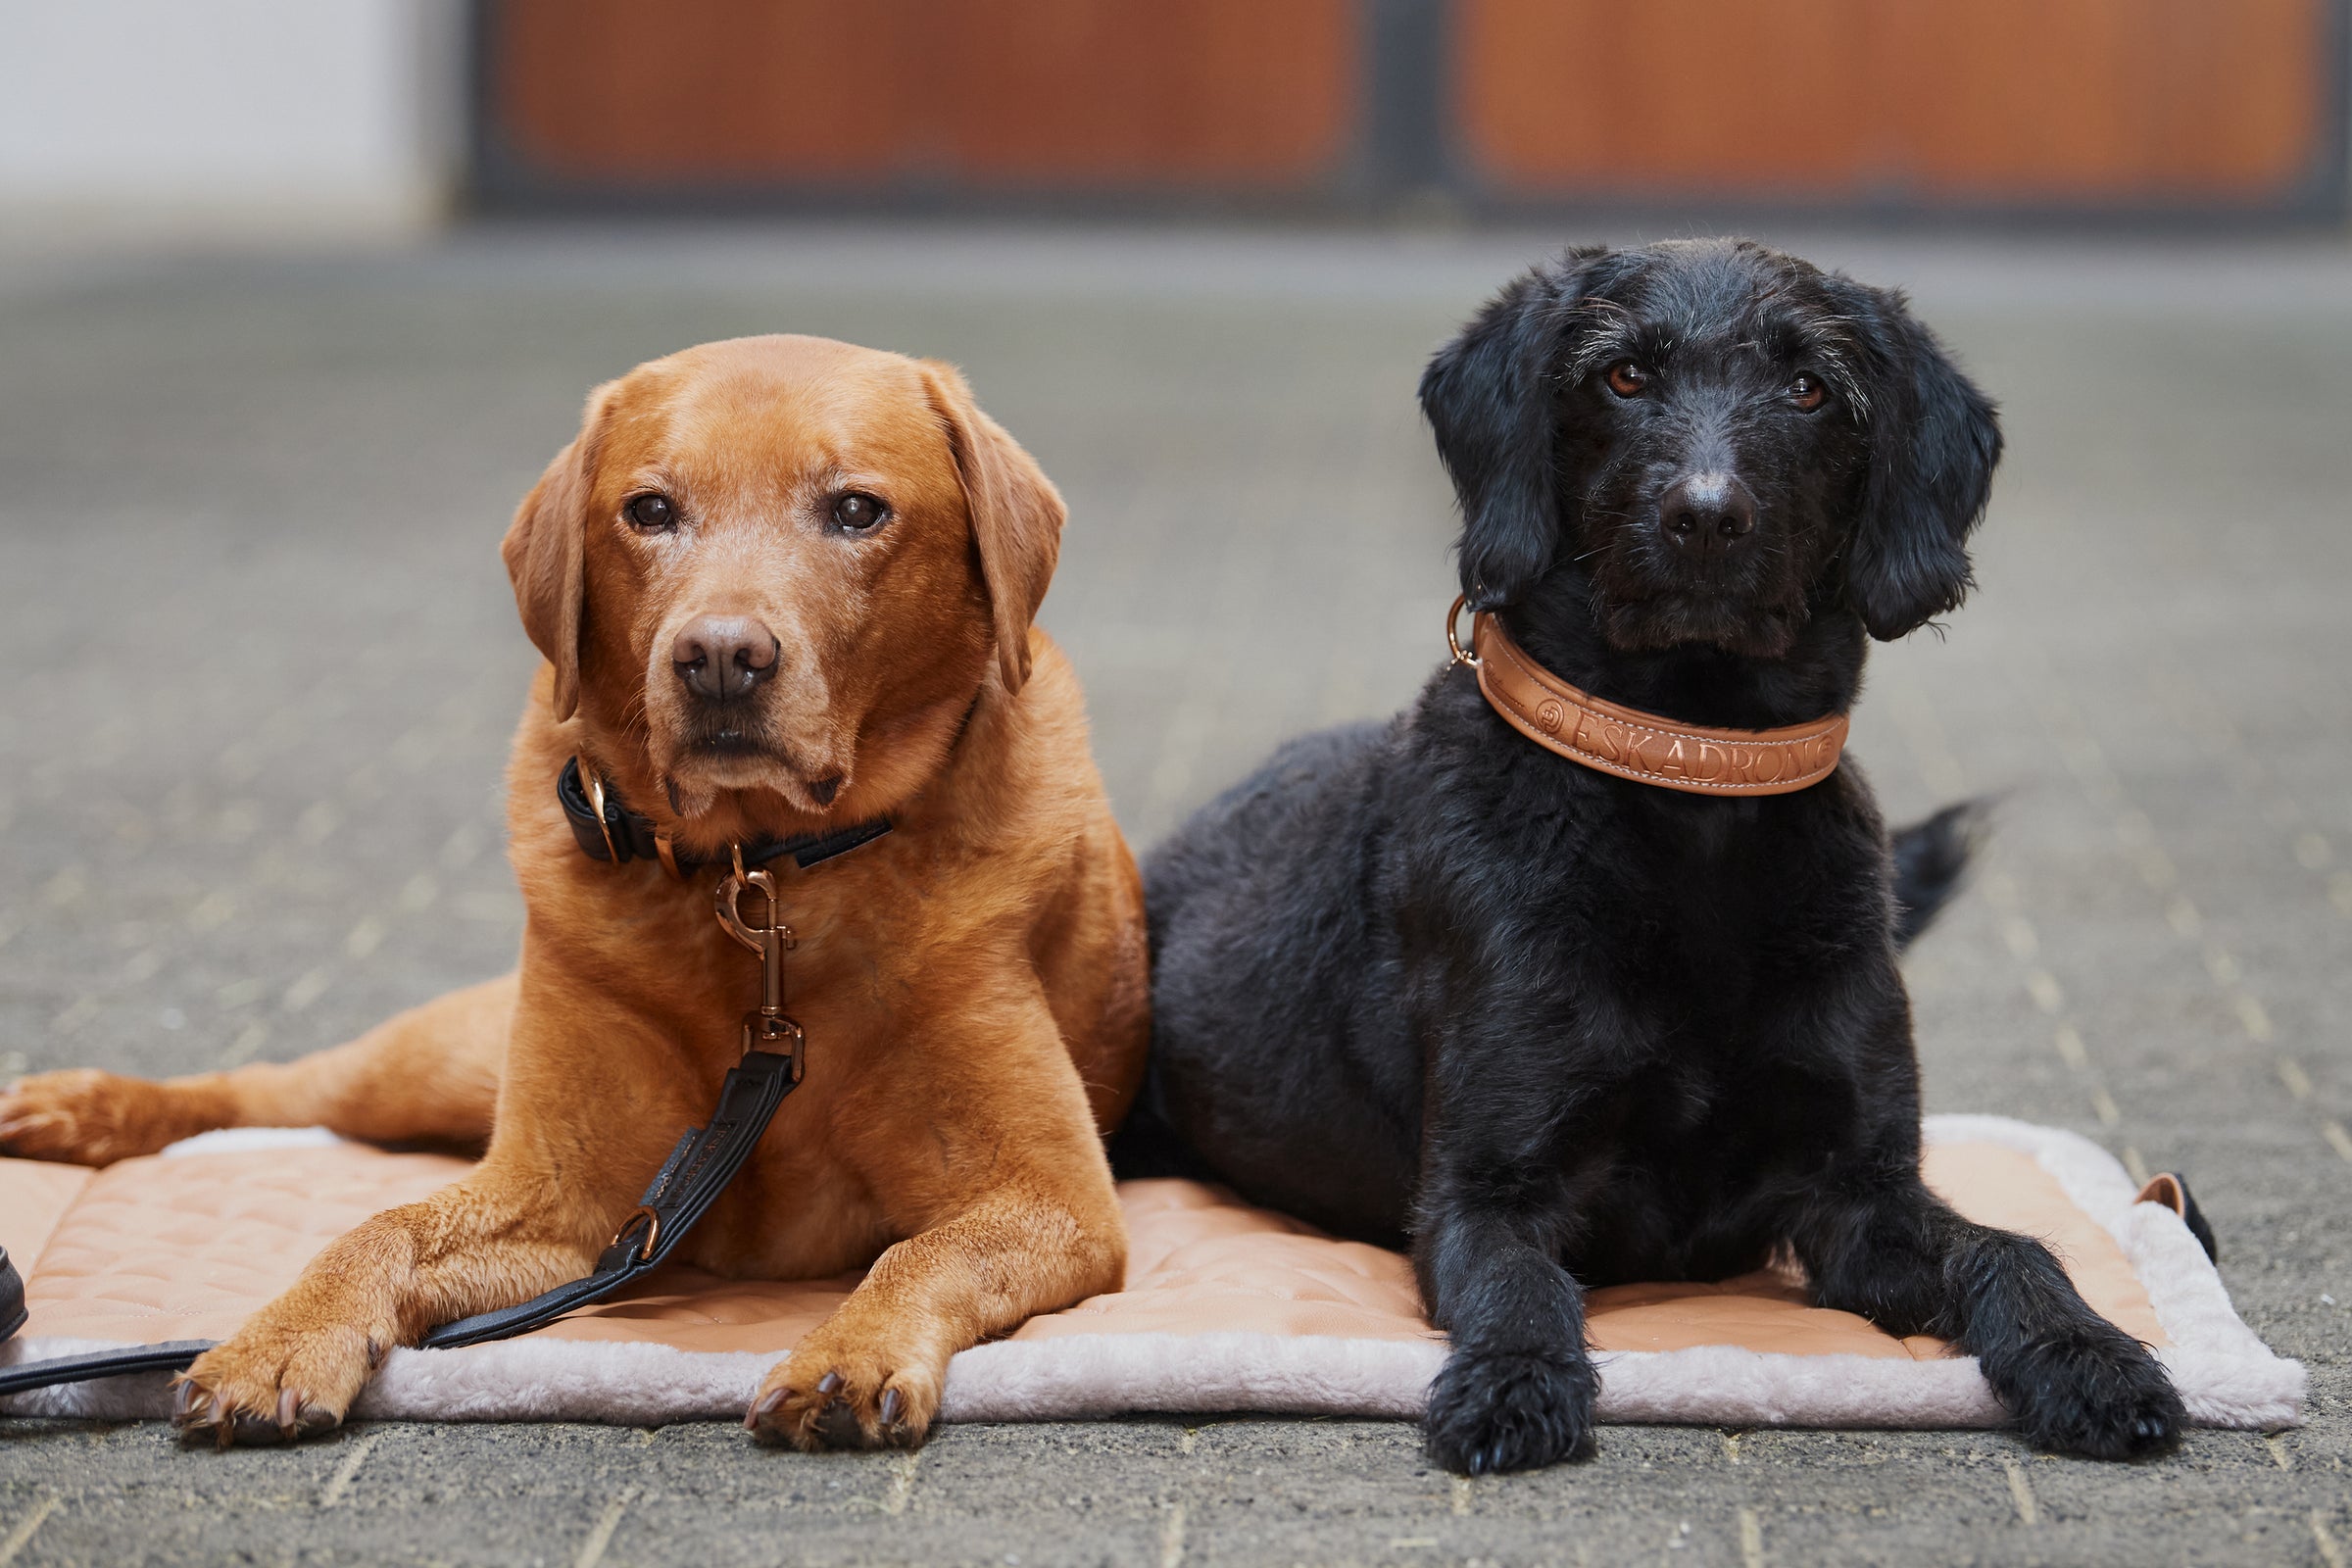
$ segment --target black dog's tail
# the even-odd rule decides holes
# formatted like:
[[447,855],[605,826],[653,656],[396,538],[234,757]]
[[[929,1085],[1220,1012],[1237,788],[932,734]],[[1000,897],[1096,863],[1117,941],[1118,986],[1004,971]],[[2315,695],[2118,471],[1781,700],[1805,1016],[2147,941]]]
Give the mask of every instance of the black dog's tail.
[[1970,858],[1987,827],[1988,806],[1982,800],[1971,800],[1947,807],[1919,822],[1895,831],[1891,841],[1895,909],[1895,938],[1898,948],[1907,947],[1928,929],[1960,887]]

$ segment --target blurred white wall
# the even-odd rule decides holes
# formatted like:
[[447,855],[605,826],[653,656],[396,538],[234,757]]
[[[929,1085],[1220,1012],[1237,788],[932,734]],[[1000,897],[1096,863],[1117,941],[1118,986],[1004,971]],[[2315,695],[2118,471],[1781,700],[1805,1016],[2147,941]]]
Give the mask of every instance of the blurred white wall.
[[252,226],[299,230],[415,227],[436,221],[452,189],[460,152],[462,48],[457,0],[0,0],[0,222],[14,228],[59,224],[222,231]]

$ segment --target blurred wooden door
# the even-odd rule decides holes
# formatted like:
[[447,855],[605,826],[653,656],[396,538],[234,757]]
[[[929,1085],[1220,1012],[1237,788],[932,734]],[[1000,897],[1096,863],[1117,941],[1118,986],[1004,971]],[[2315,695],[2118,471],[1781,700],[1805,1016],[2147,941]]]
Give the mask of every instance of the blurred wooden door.
[[1521,198],[1613,195],[1950,204],[2213,205],[2277,203],[2336,167],[2342,127],[2329,98],[2341,71],[2338,9],[2324,0],[1458,0],[1452,90],[1459,159],[1481,188]]
[[2343,196],[2345,21],[2352,0],[478,0],[477,184],[514,200],[926,200],[1240,198],[1263,205],[1374,205],[1443,187],[1472,207],[1554,206],[1598,200],[1821,209],[1860,207],[2340,212]]
[[1163,188],[1308,189],[1329,181],[1350,146],[1359,78],[1356,0],[511,0],[493,7],[486,38],[490,115],[511,153],[557,181],[638,186],[1105,191]]

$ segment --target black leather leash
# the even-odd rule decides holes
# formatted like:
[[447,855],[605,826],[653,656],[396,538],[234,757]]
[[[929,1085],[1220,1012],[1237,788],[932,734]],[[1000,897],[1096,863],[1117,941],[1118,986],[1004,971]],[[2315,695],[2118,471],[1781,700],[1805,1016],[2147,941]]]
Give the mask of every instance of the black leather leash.
[[755,1048],[726,1076],[710,1122],[682,1136],[635,1209],[601,1255],[592,1273],[520,1304],[442,1324],[419,1340],[421,1348],[456,1348],[513,1337],[547,1324],[576,1307],[602,1299],[660,1265],[727,1188],[743,1166],[783,1101],[801,1081],[803,1065],[796,1035],[794,1052],[788,1055]]
[[[716,887],[716,915],[729,934],[760,955],[762,968],[761,1005],[743,1019],[743,1056],[726,1074],[710,1121],[683,1134],[590,1273],[521,1303],[437,1326],[418,1342],[425,1348],[457,1348],[514,1337],[531,1331],[619,1290],[661,1265],[738,1175],[782,1102],[804,1076],[804,1041],[800,1026],[782,1013],[782,955],[793,947],[770,871],[747,868],[747,861],[791,854],[803,869],[838,856],[891,831],[887,819],[820,837],[765,842],[736,852],[732,871]],[[217,1341],[186,1341],[0,1367],[0,1396],[135,1373],[183,1371]],[[25,1320],[23,1280],[0,1250],[0,1342],[9,1339]],[[575,795],[586,805],[576,758],[559,780],[559,795],[577,835],[584,825],[571,807]],[[752,925],[740,914],[739,900],[746,887],[760,892],[766,900],[766,925]],[[627,861],[629,852],[600,855],[583,834],[581,847],[595,858]],[[646,822],[609,800],[599,788],[600,805],[637,822]],[[677,863],[665,845],[658,858],[673,871]]]

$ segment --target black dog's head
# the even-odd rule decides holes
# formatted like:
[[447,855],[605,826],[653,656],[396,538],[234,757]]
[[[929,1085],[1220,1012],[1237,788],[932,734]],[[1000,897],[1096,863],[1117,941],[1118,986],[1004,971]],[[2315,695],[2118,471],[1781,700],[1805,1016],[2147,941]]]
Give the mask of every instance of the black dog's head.
[[1556,572],[1590,595],[1599,630],[1613,647],[1636,649],[1696,644],[1763,658],[1784,655],[1813,616],[1843,605],[1879,639],[1898,638],[1959,604],[1973,580],[1964,542],[1982,513],[2002,443],[1993,409],[1894,293],[1868,287],[1749,242],[1725,240],[1572,251],[1510,284],[1428,367],[1419,393],[1465,514],[1458,553],[1463,589],[1481,609],[1519,603]]

